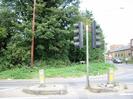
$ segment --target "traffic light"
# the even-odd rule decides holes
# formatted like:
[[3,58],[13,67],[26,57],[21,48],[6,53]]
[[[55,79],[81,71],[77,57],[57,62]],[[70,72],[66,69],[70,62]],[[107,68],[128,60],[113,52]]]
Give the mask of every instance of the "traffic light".
[[84,23],[80,22],[76,24],[74,24],[75,31],[74,29],[74,43],[75,47],[83,48],[83,24]]
[[101,31],[98,29],[101,29],[97,26],[95,21],[93,21],[91,25],[91,29],[92,37],[92,48],[99,48],[100,47],[102,43],[101,42],[101,36],[100,35]]

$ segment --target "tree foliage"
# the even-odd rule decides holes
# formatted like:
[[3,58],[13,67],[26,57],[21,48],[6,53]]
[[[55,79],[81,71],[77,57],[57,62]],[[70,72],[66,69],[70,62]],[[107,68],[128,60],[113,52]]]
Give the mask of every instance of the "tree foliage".
[[[37,0],[36,4],[35,31],[35,60],[38,61],[49,61],[53,59],[58,60],[63,60],[68,62],[69,60],[72,62],[76,62],[81,60],[85,60],[85,46],[83,49],[79,49],[75,48],[71,42],[73,39],[73,24],[77,22],[82,21],[85,19],[89,20],[93,20],[92,15],[89,11],[84,14],[85,15],[80,14],[78,7],[79,7],[79,0]],[[33,0],[1,0],[0,15],[0,58],[1,68],[13,68],[17,66],[30,65],[30,56],[32,32],[31,28],[32,26],[32,18]],[[94,51],[96,54],[92,59],[97,59],[102,54],[97,54],[96,51],[100,53],[104,50],[103,49]]]

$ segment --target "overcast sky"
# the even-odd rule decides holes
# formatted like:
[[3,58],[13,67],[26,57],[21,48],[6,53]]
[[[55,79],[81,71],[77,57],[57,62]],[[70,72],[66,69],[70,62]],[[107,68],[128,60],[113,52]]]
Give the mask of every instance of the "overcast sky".
[[131,38],[133,38],[133,0],[80,0],[81,2],[81,6],[80,4],[81,10],[83,10],[87,9],[93,13],[94,17],[98,23],[101,27],[105,36],[105,39],[109,46],[113,44],[128,44]]

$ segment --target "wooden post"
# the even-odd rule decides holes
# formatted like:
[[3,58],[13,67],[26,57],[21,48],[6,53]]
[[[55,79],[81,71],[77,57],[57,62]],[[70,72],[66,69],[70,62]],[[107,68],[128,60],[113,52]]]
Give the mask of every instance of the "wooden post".
[[35,35],[35,10],[36,0],[34,0],[33,8],[33,12],[32,25],[32,39],[31,52],[31,66],[34,66],[34,49]]

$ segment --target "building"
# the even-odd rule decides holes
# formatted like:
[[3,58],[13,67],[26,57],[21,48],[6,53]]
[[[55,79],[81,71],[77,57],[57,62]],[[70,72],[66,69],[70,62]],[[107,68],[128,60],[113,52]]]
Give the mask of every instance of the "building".
[[130,42],[131,42],[130,46],[131,44],[131,49],[132,57],[133,59],[133,40],[132,38]]
[[115,44],[110,46],[110,50],[116,50],[114,49],[119,48],[125,45],[120,44],[122,45],[118,44],[120,45],[118,45]]
[[111,58],[118,58],[123,59],[127,58],[131,60],[132,58],[133,60],[133,39],[131,39],[129,45],[123,46],[125,45],[114,45],[110,46],[110,49],[108,53],[108,56],[111,56]]

